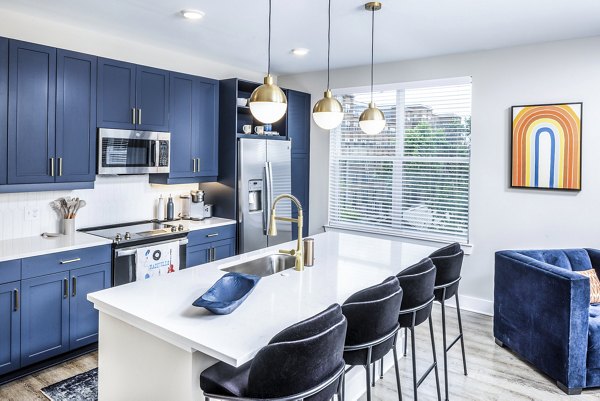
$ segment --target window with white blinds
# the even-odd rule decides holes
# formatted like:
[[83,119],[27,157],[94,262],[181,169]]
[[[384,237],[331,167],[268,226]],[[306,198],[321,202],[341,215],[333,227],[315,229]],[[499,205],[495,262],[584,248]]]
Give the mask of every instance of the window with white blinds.
[[358,118],[371,99],[368,89],[337,91],[336,96],[344,106],[345,117],[341,126],[330,132],[330,163],[329,224],[333,227],[436,240],[468,242],[471,111],[471,78],[461,78],[451,81],[407,84],[375,88],[374,101],[386,116],[386,127],[382,133],[372,136],[364,134],[359,128]]

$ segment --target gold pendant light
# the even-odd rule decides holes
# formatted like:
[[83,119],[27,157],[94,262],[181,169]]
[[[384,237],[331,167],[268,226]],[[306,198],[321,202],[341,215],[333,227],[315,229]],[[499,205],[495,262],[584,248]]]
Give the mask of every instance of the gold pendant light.
[[331,0],[329,0],[328,13],[328,38],[327,67],[327,88],[324,94],[324,98],[320,99],[314,106],[313,111],[313,118],[316,124],[322,129],[329,130],[336,128],[341,124],[344,116],[343,107],[337,99],[333,98],[330,89],[330,58],[331,36]]
[[385,127],[386,122],[385,117],[382,111],[378,109],[373,101],[373,83],[374,49],[374,18],[375,12],[381,9],[383,3],[377,2],[370,2],[365,4],[365,10],[372,12],[372,30],[371,63],[371,101],[369,104],[368,108],[363,111],[359,118],[359,126],[364,133],[371,135],[379,134]]
[[273,78],[270,74],[271,54],[271,0],[269,0],[268,44],[268,65],[267,74],[264,79],[264,84],[255,89],[251,95],[249,101],[250,110],[254,118],[265,124],[273,123],[281,119],[284,115],[287,109],[287,99],[284,93],[274,82]]

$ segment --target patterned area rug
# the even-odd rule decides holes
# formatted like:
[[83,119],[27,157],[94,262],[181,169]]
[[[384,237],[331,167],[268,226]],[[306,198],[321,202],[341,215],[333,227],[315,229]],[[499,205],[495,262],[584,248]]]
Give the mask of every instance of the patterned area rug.
[[98,370],[96,368],[91,370],[46,387],[41,390],[44,395],[51,401],[98,401]]

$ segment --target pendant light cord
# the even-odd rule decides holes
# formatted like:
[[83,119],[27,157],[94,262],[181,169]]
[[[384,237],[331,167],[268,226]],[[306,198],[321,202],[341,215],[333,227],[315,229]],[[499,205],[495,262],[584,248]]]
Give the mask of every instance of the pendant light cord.
[[267,75],[270,75],[271,57],[271,9],[272,7],[271,0],[269,0],[269,4],[268,23],[268,64]]
[[371,59],[371,103],[373,103],[373,84],[374,76],[373,72],[374,68],[374,23],[375,7],[373,7],[372,10],[372,28]]
[[329,0],[328,7],[328,41],[327,62],[327,90],[330,90],[330,58],[331,36],[331,0]]

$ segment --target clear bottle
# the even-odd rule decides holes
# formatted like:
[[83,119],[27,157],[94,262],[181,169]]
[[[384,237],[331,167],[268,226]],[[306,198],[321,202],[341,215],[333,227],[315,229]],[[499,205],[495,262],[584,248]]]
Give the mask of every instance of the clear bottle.
[[157,220],[162,221],[165,219],[165,205],[163,195],[162,197],[162,193],[159,198],[157,204],[156,216]]

